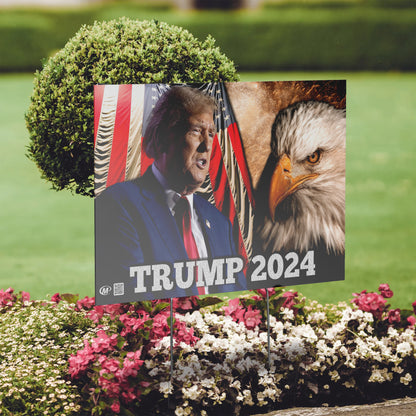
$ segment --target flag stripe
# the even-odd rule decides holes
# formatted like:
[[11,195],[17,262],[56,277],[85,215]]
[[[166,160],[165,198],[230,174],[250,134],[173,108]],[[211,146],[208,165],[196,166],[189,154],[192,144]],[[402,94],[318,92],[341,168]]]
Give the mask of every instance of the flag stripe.
[[[151,158],[147,156],[147,155],[143,149],[143,145],[142,145],[141,160],[140,175],[143,175],[152,163],[153,163],[154,159]],[[141,139],[141,144],[144,144],[143,143],[143,136]]]
[[234,232],[238,235],[239,245],[239,252],[247,261],[247,252],[244,244],[244,240],[241,232],[234,202],[228,180],[227,174],[222,155],[221,150],[217,136],[214,139],[209,172],[212,192],[214,196],[215,205],[222,213],[228,217],[233,226]]
[[127,148],[129,140],[130,120],[130,110],[132,89],[130,85],[119,85],[118,102],[114,128],[113,143],[110,160],[107,182],[107,187],[119,182],[124,181],[125,175],[127,156]]
[[97,131],[97,139],[94,156],[95,168],[95,194],[97,195],[105,189],[107,181],[109,164],[113,139],[115,118],[116,116],[118,93],[118,85],[110,85],[108,86],[98,86],[103,88],[103,97],[101,109],[101,113],[99,117],[99,125]]
[[130,121],[129,138],[127,156],[126,176],[126,180],[134,179],[140,175],[141,157],[140,159],[142,130],[143,126],[143,107],[145,85],[132,85],[131,112]]
[[232,146],[233,151],[235,156],[237,160],[237,166],[239,167],[240,173],[250,202],[254,207],[254,199],[251,187],[250,177],[244,154],[240,135],[239,133],[237,124],[233,123],[228,127],[228,131]]
[[104,91],[104,86],[102,85],[95,85],[94,88],[94,145],[95,147],[98,131],[98,129],[100,118],[102,106]]

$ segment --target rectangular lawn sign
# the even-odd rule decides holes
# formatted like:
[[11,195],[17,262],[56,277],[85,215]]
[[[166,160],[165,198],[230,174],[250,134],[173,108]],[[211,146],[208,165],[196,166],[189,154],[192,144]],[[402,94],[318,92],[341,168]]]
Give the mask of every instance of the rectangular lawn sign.
[[150,84],[142,85],[97,85],[94,90],[95,138],[95,224],[96,304],[107,304],[331,281],[344,279],[345,207],[346,81],[291,81],[287,82],[236,82],[183,85]]

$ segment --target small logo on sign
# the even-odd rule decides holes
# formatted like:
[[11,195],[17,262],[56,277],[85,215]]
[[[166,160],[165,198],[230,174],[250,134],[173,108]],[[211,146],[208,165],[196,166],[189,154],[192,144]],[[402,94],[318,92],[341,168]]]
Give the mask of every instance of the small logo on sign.
[[106,285],[107,286],[102,286],[99,290],[100,295],[105,296],[109,295],[112,289],[110,286]]

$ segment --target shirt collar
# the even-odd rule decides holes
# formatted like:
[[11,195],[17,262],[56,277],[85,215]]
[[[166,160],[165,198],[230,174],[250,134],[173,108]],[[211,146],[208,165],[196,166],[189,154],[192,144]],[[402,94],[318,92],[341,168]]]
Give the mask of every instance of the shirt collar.
[[[174,211],[174,208],[177,202],[181,197],[181,195],[175,191],[169,188],[168,184],[166,179],[153,162],[152,167],[152,172],[164,190],[167,204],[173,215]],[[190,205],[191,213],[192,218],[194,214],[193,205],[193,193],[185,196],[187,198]]]

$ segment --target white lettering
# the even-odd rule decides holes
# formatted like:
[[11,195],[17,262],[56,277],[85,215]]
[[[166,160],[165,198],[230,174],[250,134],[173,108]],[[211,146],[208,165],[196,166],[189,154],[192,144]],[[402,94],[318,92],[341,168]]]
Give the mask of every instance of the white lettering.
[[138,266],[130,267],[130,277],[136,277],[137,279],[136,287],[135,289],[135,293],[143,293],[147,291],[146,287],[144,285],[144,275],[150,275],[151,273],[151,268],[150,264],[145,266]]
[[241,257],[233,257],[231,258],[227,258],[225,259],[227,267],[227,273],[226,284],[235,284],[236,280],[234,274],[239,273],[243,270],[244,266],[244,263]]
[[184,263],[174,263],[175,274],[176,282],[177,286],[181,289],[187,289],[191,287],[193,283],[194,279],[194,275],[195,261],[188,261],[187,263],[186,261],[187,274],[187,278],[185,281],[183,278],[183,269]]
[[153,282],[152,291],[171,290],[175,284],[169,279],[171,271],[169,265],[165,264],[157,264],[152,266],[153,278]]
[[197,283],[197,287],[219,285],[224,284],[223,269],[224,259],[215,259],[212,261],[211,270],[209,267],[209,260],[200,260],[196,262],[198,269]]

